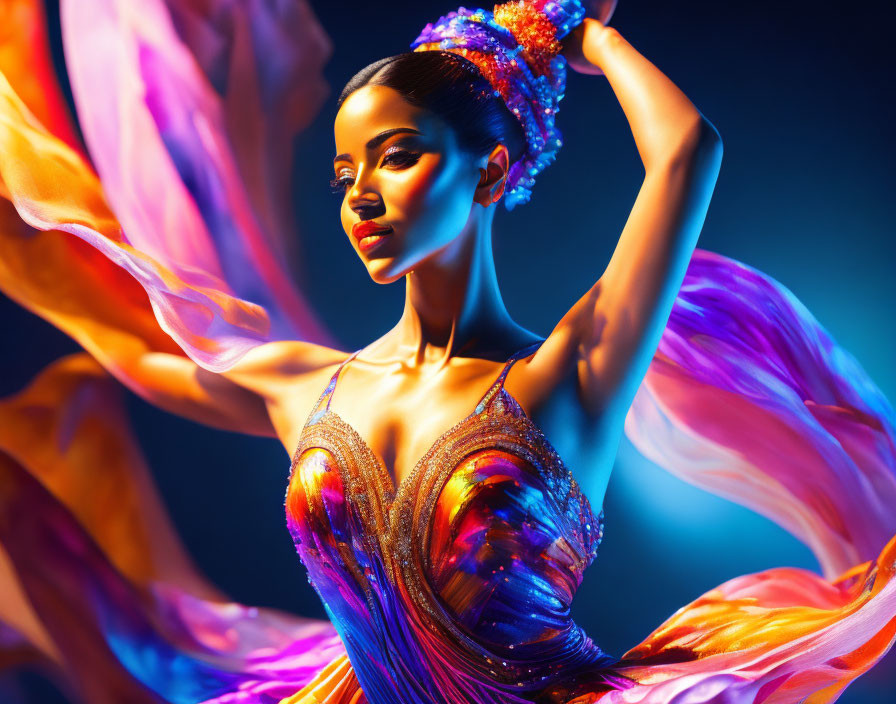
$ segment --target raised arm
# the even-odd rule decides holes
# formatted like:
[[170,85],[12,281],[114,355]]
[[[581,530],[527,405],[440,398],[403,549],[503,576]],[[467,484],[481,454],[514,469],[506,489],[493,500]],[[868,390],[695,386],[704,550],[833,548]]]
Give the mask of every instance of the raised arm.
[[702,228],[720,165],[722,150],[719,134],[682,92],[663,73],[637,51],[616,30],[588,18],[573,39],[586,60],[605,74],[630,124],[646,172],[644,180],[611,259],[601,277],[560,321],[543,348],[556,364],[577,369],[580,402],[589,415],[623,417],[653,357]]

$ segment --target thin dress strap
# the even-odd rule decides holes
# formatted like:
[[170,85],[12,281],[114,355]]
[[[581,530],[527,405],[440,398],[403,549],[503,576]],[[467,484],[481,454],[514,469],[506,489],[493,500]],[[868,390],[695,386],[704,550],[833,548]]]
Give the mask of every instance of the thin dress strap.
[[[542,344],[544,340],[539,340],[514,353],[505,363],[498,377],[481,398],[476,407],[476,413],[482,412],[489,401],[503,385],[509,370],[515,362],[529,354]],[[329,410],[330,402],[340,374],[345,366],[357,356],[364,348],[360,348],[343,360],[332,375],[328,384],[321,394],[309,417],[309,423],[315,416],[322,415]],[[324,408],[320,409],[323,403]]]
[[503,386],[510,369],[517,360],[527,357],[539,347],[545,340],[539,340],[515,352],[507,361],[497,379],[485,393],[475,408],[475,413],[482,413],[494,398],[498,398],[500,403],[503,396],[499,391],[503,390]]
[[328,384],[322,392],[309,417],[309,420],[321,412],[321,405],[325,403],[323,412],[329,409],[330,401],[334,391],[338,377],[344,367],[361,352],[365,348],[360,348],[344,359],[339,365],[331,377]]

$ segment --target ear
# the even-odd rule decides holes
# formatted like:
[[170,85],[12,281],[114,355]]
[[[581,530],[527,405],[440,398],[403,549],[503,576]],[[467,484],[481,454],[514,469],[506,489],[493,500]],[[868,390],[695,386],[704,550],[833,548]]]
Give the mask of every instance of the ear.
[[474,201],[486,208],[500,199],[504,192],[510,163],[508,150],[503,144],[499,144],[491,152],[488,157],[484,168],[479,168],[481,176],[474,193]]

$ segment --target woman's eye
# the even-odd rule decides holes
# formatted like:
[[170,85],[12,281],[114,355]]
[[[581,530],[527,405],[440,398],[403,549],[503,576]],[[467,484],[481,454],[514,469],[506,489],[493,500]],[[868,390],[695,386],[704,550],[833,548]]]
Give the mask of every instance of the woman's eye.
[[402,149],[394,149],[390,150],[388,149],[383,158],[383,165],[387,164],[397,166],[409,166],[416,162],[419,158],[421,156],[417,153]]
[[[394,167],[402,168],[410,166],[418,161],[420,157],[419,153],[403,149],[393,147],[385,153],[382,160],[382,164]],[[329,181],[330,189],[337,194],[344,194],[348,188],[350,188],[354,182],[354,178],[348,173],[343,172]]]
[[332,178],[329,182],[330,187],[333,192],[337,194],[344,194],[347,188],[354,182],[353,178],[346,174]]

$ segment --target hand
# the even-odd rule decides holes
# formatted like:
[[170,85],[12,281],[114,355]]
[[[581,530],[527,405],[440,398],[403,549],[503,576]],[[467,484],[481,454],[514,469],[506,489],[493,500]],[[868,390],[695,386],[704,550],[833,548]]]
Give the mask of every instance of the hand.
[[603,71],[599,66],[597,60],[599,46],[609,32],[613,31],[598,20],[586,17],[583,22],[561,41],[563,48],[560,52],[567,60],[571,68],[578,73],[594,75],[603,75]]

